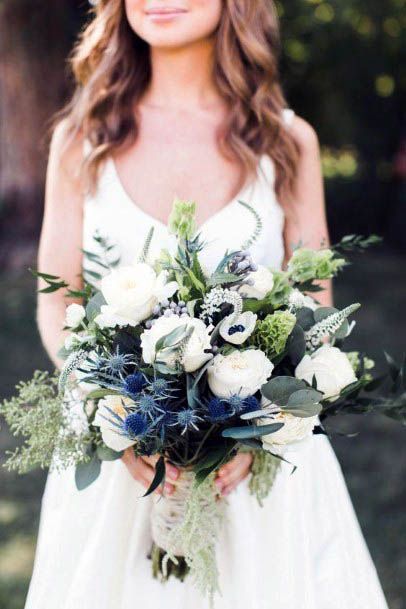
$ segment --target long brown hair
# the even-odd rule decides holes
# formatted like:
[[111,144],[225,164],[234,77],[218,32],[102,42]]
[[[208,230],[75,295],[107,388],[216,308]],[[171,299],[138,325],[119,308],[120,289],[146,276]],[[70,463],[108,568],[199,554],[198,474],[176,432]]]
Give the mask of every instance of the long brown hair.
[[[249,174],[254,173],[260,156],[267,153],[274,162],[276,174],[276,190],[278,194],[293,187],[299,151],[292,136],[283,124],[282,111],[286,104],[280,85],[278,73],[279,38],[278,20],[272,0],[224,0],[223,14],[216,33],[213,76],[218,89],[230,108],[226,121],[218,131],[218,145],[225,156],[239,162],[243,168],[244,180]],[[149,84],[151,73],[149,45],[135,34],[128,23],[123,0],[101,0],[91,10],[92,18],[82,32],[69,60],[76,84],[76,89],[69,103],[57,115],[55,121],[65,118],[67,129],[67,141],[79,134],[88,139],[92,145],[92,153],[85,159],[83,167],[91,192],[96,188],[99,165],[117,148],[136,139],[139,131],[138,119],[134,109]]]

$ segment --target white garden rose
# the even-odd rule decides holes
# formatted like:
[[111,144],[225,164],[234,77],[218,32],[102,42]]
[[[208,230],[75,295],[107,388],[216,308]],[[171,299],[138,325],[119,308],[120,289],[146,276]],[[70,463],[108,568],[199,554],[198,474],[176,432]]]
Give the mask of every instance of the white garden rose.
[[85,307],[76,303],[73,303],[66,308],[65,325],[70,328],[76,328],[82,322],[86,315]]
[[273,433],[261,437],[264,449],[278,454],[282,448],[292,445],[296,445],[311,436],[314,429],[318,422],[318,417],[297,417],[289,413],[284,412],[280,412],[271,419],[262,419],[257,423],[260,425],[267,425],[273,423],[283,423],[283,427]]
[[120,434],[120,430],[115,426],[118,422],[112,413],[119,417],[124,424],[127,414],[124,406],[132,404],[132,401],[126,397],[114,395],[109,395],[99,401],[98,406],[94,420],[93,425],[100,427],[102,438],[106,445],[113,450],[119,452],[133,445],[136,442],[125,436]]
[[251,335],[254,330],[257,318],[257,315],[251,312],[247,311],[236,317],[232,314],[225,317],[220,327],[220,334],[223,339],[231,344],[240,345]]
[[346,355],[339,349],[330,345],[325,344],[310,355],[306,354],[296,368],[295,373],[296,378],[302,379],[311,384],[314,375],[317,383],[317,389],[323,393],[325,398],[331,398],[337,396],[343,388],[357,380],[355,373]]
[[101,312],[94,320],[102,328],[128,325],[135,326],[151,316],[154,306],[173,295],[178,290],[178,284],[174,282],[167,282],[168,274],[165,270],[157,275],[152,267],[145,263],[138,263],[132,266],[125,266],[113,271],[101,280],[101,290],[107,304],[101,307]]
[[254,285],[244,284],[241,286],[239,291],[241,295],[247,298],[254,298],[260,300],[265,298],[266,294],[272,290],[274,283],[273,274],[266,266],[258,265],[257,271],[248,274],[247,278]]
[[255,394],[271,375],[274,367],[272,363],[261,350],[255,349],[250,349],[243,351],[235,351],[228,355],[219,354],[215,356],[207,371],[208,385],[215,396],[224,398],[236,395],[244,398]]
[[[158,340],[167,335],[177,328],[184,326],[188,329],[194,329],[182,354],[181,365],[186,372],[193,372],[200,368],[213,357],[211,353],[205,351],[211,349],[209,330],[202,320],[189,317],[180,317],[174,314],[168,317],[162,316],[155,321],[150,329],[144,331],[141,336],[142,357],[145,363],[150,364],[154,362],[156,358],[156,344]],[[166,353],[164,349],[159,352],[159,360],[167,364],[170,368],[174,367],[177,356],[176,352]]]

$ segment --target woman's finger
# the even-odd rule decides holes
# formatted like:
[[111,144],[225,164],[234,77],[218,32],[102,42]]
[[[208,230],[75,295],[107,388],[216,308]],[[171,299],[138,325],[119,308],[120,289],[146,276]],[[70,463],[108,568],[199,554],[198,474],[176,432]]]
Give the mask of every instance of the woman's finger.
[[252,456],[249,454],[242,454],[236,456],[233,460],[221,469],[215,482],[220,491],[222,492],[231,485],[238,484],[249,475],[252,461]]
[[[132,449],[127,449],[123,455],[122,459],[134,479],[148,489],[152,482],[155,475],[155,465],[158,458],[150,457],[136,457]],[[166,494],[171,494],[174,490],[174,486],[166,482],[164,486]],[[158,487],[157,492],[161,495],[161,487]]]

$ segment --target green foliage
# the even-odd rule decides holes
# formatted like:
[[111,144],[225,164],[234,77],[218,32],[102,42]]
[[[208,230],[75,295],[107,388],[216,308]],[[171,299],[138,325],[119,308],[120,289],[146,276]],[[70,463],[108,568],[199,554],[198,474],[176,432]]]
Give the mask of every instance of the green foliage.
[[333,277],[347,264],[345,259],[335,257],[335,252],[329,249],[314,250],[307,248],[297,248],[293,253],[288,265],[288,271],[293,282],[300,283],[305,283],[309,281],[329,279]]
[[0,413],[5,419],[14,435],[24,437],[23,445],[10,454],[5,464],[6,469],[15,470],[19,473],[25,473],[37,467],[44,468],[52,466],[58,469],[63,469],[69,466],[87,459],[84,450],[85,445],[89,440],[89,436],[78,435],[69,424],[68,410],[65,406],[63,397],[58,393],[58,373],[51,375],[47,372],[36,371],[30,381],[17,384],[17,395],[3,402],[0,406]]
[[280,466],[281,461],[270,453],[263,450],[258,450],[253,452],[253,461],[251,467],[251,477],[249,483],[250,494],[255,496],[260,507],[263,507],[263,502],[268,496],[272,488],[275,478]]
[[261,233],[263,228],[262,219],[258,213],[252,206],[247,203],[242,201],[237,202],[244,207],[253,215],[255,222],[255,227],[251,235],[244,243],[241,247],[242,250],[246,250],[250,249],[253,244],[257,241]]
[[250,339],[251,343],[263,351],[267,356],[271,360],[282,352],[285,348],[287,340],[296,323],[296,319],[294,315],[287,311],[276,311],[274,314],[266,316],[264,320],[257,321],[254,331]]
[[[207,594],[211,600],[218,589],[218,573],[216,557],[216,545],[220,525],[224,515],[224,500],[219,500],[214,484],[215,473],[208,476],[200,485],[194,485],[187,501],[184,517],[181,523],[170,532],[170,544],[173,548],[182,545],[185,549],[184,559],[197,586],[203,594]],[[176,561],[176,557],[168,556]]]

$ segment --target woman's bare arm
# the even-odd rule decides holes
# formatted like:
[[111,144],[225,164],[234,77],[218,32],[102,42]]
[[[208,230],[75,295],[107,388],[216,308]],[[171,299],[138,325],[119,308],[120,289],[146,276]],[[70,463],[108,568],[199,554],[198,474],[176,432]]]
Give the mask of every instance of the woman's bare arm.
[[[46,179],[45,206],[38,256],[38,271],[62,277],[70,287],[81,288],[82,238],[83,187],[79,175],[79,169],[82,158],[82,143],[79,138],[64,150],[66,131],[65,123],[61,121],[54,131],[51,142]],[[62,364],[56,353],[62,345],[65,334],[62,330],[64,323],[66,305],[74,301],[65,297],[65,289],[49,294],[38,294],[37,307],[37,322],[43,344],[50,358],[58,368]],[[42,288],[46,286],[45,282],[39,278],[38,287]]]
[[[283,200],[286,216],[284,237],[285,243],[285,264],[289,259],[294,247],[300,243],[304,246],[317,249],[322,245],[329,245],[329,238],[325,208],[325,204],[319,145],[316,133],[308,123],[299,117],[295,116],[290,128],[299,148],[300,154],[297,177],[294,192]],[[327,306],[332,305],[332,290],[331,281],[319,282],[326,290],[319,292],[315,295],[318,301]]]

